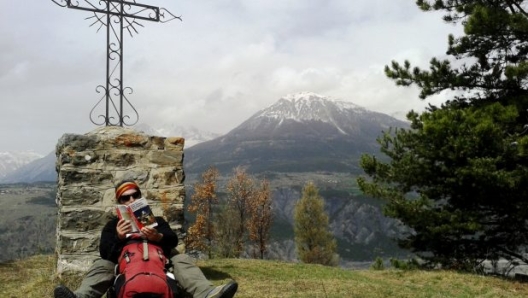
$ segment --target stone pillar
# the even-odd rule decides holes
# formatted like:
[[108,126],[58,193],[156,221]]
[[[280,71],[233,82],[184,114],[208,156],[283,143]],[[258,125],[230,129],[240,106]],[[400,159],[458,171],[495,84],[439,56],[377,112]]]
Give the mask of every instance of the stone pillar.
[[59,274],[68,273],[84,272],[99,255],[98,247],[101,230],[111,216],[115,215],[115,197],[114,186],[123,179],[133,179],[140,185],[142,193],[148,200],[155,215],[164,217],[180,236],[182,231],[183,217],[183,205],[185,196],[183,162],[183,153],[184,139],[180,137],[165,137],[152,136],[127,128],[112,126],[105,126],[84,135],[66,134],[61,137],[56,147],[58,180],[57,202],[59,209],[57,229],[57,245],[56,249],[58,257],[57,269]]

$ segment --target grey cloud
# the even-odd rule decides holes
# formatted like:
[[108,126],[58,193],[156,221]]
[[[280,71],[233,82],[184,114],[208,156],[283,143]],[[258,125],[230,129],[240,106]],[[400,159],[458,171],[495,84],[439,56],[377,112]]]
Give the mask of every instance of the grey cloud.
[[[170,119],[180,125],[190,125],[222,134],[286,94],[301,91],[311,91],[352,101],[367,107],[385,112],[422,105],[415,90],[395,87],[382,73],[383,66],[393,59],[410,58],[418,63],[427,63],[430,56],[444,55],[447,32],[457,29],[443,25],[439,15],[422,13],[410,0],[276,0],[260,1],[230,0],[176,1],[148,0],[149,4],[163,6],[184,19],[165,24],[147,23],[134,38],[126,37],[124,55],[125,85],[135,89],[130,99],[145,122],[155,125],[157,121]],[[88,118],[89,111],[100,97],[94,88],[105,81],[106,33],[89,26],[88,13],[59,7],[48,0],[0,0],[6,13],[0,19],[0,102],[0,138],[14,140],[0,147],[0,151],[34,149],[46,154],[64,132],[85,132],[94,128]],[[38,141],[32,143],[18,141],[16,136],[23,131]]]

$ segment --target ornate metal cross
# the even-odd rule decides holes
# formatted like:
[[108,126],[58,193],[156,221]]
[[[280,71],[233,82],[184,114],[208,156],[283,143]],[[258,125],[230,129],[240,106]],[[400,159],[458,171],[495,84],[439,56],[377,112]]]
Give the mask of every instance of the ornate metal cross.
[[[119,0],[52,0],[56,5],[69,8],[93,12],[92,16],[86,18],[94,21],[90,26],[99,25],[98,31],[105,25],[107,32],[107,63],[106,67],[107,77],[105,86],[101,85],[96,87],[96,93],[105,93],[95,105],[90,112],[90,121],[96,125],[117,125],[121,126],[125,125],[130,126],[136,124],[139,119],[139,115],[137,111],[125,95],[125,93],[132,94],[133,90],[129,87],[123,87],[123,32],[126,30],[132,37],[134,33],[138,33],[136,26],[144,26],[137,21],[139,20],[152,21],[164,23],[176,19],[181,19],[163,8],[138,3],[134,0],[125,1]],[[103,118],[103,120],[96,121],[94,118],[96,109],[103,100],[106,99],[105,114],[96,116],[96,118]],[[124,115],[124,103],[135,113],[135,120],[128,115]],[[119,98],[119,106],[116,106],[116,102]],[[132,120],[129,124],[126,120]]]

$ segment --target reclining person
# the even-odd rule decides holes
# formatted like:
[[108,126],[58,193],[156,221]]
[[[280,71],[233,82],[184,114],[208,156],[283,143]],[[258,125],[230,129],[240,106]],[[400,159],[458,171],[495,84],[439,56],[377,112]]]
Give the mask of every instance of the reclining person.
[[[132,229],[130,222],[116,217],[110,220],[102,230],[99,249],[101,258],[96,260],[89,269],[79,288],[73,292],[62,284],[54,289],[54,298],[101,298],[111,286],[115,277],[114,270],[126,241],[126,234],[130,233]],[[230,298],[234,296],[239,285],[233,280],[223,285],[215,287],[203,274],[201,270],[195,264],[191,257],[185,254],[180,254],[170,257],[172,249],[178,244],[178,239],[176,234],[162,217],[156,217],[158,225],[154,228],[144,227],[141,230],[143,237],[161,247],[165,256],[171,260],[176,280],[183,290],[195,298]],[[140,187],[133,181],[126,180],[115,186],[116,198],[119,204],[129,205],[141,197]]]

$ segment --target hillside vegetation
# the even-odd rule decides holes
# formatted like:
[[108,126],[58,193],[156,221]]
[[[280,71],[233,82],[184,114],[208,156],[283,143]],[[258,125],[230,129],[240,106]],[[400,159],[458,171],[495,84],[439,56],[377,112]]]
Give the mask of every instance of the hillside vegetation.
[[[271,232],[272,245],[269,258],[280,260],[294,260],[297,256],[292,248],[293,230],[292,223],[293,205],[301,195],[300,191],[305,181],[315,181],[327,203],[327,209],[332,219],[332,227],[338,242],[338,250],[341,260],[358,262],[371,261],[378,257],[388,258],[393,257],[406,257],[407,253],[397,248],[395,243],[387,235],[392,233],[392,226],[381,216],[380,201],[367,198],[359,194],[355,180],[346,174],[326,173],[298,173],[294,175],[285,173],[266,173],[255,177],[269,180],[273,188],[274,212],[274,222]],[[55,200],[57,190],[56,183],[11,184],[0,184],[0,245],[4,248],[0,258],[0,262],[16,259],[22,259],[30,255],[52,253],[55,248],[56,236],[57,208]],[[193,185],[197,177],[187,177],[186,184],[187,198],[193,195]],[[230,173],[226,173],[220,182],[223,191]],[[185,218],[190,222],[194,222],[194,215],[186,213]],[[361,227],[361,237],[355,238]],[[225,197],[226,193],[221,191],[220,196]]]
[[53,252],[55,246],[56,234],[57,207],[55,203],[56,189],[55,183],[34,183],[32,184],[0,184],[0,232],[0,247],[2,247],[2,252],[0,255],[0,263],[9,260],[22,258],[39,253],[44,254]]
[[[397,297],[528,297],[528,284],[494,277],[455,273],[451,271],[349,270],[315,265],[244,259],[214,259],[197,263],[214,284],[219,284],[230,278],[236,279],[240,285],[237,298],[253,297]],[[60,282],[74,288],[80,281],[80,277],[65,277],[61,280],[57,277],[54,255],[39,255],[25,259],[7,263],[0,263],[0,297],[52,297],[53,288]]]

